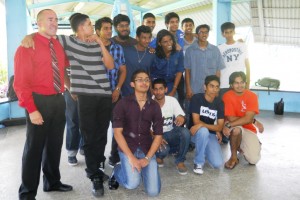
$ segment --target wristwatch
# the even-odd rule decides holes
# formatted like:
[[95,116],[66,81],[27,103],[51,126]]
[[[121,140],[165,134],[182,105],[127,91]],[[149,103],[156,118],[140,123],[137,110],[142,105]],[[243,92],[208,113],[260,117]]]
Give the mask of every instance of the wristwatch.
[[226,123],[225,126],[230,129],[231,129],[231,127],[230,123]]
[[116,87],[115,90],[120,91],[120,88],[118,87]]

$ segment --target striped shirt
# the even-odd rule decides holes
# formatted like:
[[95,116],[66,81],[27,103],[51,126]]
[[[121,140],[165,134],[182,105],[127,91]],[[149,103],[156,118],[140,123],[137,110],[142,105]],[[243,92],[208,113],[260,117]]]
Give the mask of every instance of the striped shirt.
[[88,43],[80,41],[73,36],[61,35],[57,37],[64,48],[70,63],[70,79],[71,83],[70,92],[73,94],[81,95],[104,96],[111,96],[111,90],[109,81],[106,74],[106,69],[103,63],[102,59],[102,55],[100,46],[96,43]]

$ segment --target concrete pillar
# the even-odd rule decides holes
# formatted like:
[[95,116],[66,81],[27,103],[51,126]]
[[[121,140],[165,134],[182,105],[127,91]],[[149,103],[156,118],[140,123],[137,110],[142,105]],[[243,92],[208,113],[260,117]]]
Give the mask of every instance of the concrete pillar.
[[[29,19],[30,19],[26,6],[26,1],[22,0],[5,0],[6,14],[6,20],[7,42],[7,49],[8,71],[8,79],[14,74],[14,58],[15,52],[19,45],[21,41],[28,32],[31,23]],[[8,114],[9,118],[15,118],[24,117],[25,115],[24,109],[18,106],[17,102],[14,102],[9,105]]]
[[230,22],[231,20],[231,0],[213,0],[213,30],[215,31],[216,39],[216,45],[218,45],[224,43],[225,41],[221,33],[221,28],[220,30],[221,25],[225,22]]

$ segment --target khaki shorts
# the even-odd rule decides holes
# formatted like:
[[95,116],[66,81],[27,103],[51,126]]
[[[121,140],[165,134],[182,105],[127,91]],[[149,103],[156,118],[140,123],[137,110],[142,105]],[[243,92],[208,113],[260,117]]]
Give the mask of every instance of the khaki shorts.
[[242,139],[241,143],[240,148],[243,152],[243,154],[246,160],[251,164],[255,164],[260,160],[261,156],[261,143],[258,138],[256,134],[251,131],[240,126],[237,128],[240,128],[242,132]]

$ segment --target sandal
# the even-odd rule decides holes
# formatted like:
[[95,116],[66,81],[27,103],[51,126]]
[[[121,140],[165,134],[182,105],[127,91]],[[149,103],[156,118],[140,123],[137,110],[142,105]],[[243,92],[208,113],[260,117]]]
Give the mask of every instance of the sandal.
[[[232,162],[231,159],[227,161],[224,166],[226,169],[230,169],[230,170],[234,169],[237,164],[239,163],[239,159],[235,160],[237,161]],[[230,166],[229,164],[230,162]]]

